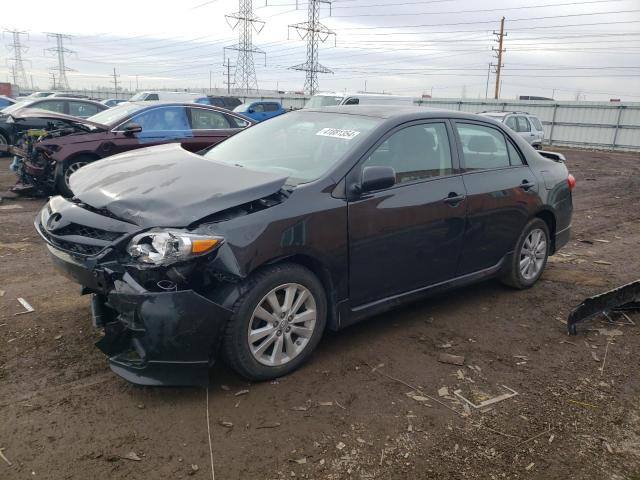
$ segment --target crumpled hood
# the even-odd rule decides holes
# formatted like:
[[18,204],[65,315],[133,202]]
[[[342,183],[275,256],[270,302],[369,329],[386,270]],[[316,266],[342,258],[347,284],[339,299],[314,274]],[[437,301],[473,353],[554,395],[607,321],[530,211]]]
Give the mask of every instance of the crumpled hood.
[[200,219],[226,209],[259,199],[277,192],[284,184],[287,177],[280,174],[256,171],[232,165],[211,161],[185,150],[177,143],[135,150],[94,162],[82,168],[70,177],[70,187],[77,199],[97,209],[106,209],[117,217],[143,227],[185,227]]

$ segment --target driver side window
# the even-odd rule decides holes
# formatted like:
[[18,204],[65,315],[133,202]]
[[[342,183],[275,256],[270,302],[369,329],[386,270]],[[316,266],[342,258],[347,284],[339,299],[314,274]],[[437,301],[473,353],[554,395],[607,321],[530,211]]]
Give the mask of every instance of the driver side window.
[[133,117],[127,124],[123,125],[123,129],[132,123],[136,123],[142,126],[143,132],[166,131],[181,131],[190,130],[189,124],[184,107],[171,107],[155,108],[144,112]]
[[449,140],[445,123],[429,123],[427,124],[409,126],[394,133],[382,144],[377,148],[365,162],[363,166],[385,166],[392,167],[396,173],[396,184],[406,183],[412,181],[434,177],[449,175],[453,173],[452,159],[449,144]]

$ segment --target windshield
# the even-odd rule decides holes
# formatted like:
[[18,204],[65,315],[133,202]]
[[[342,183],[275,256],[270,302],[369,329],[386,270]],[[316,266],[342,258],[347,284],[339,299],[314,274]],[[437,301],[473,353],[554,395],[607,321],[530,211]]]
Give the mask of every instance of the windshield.
[[9,106],[8,106],[1,110],[2,115],[3,114],[10,114],[22,108],[25,108],[35,102],[33,101],[23,100]]
[[131,97],[129,100],[130,101],[144,101],[147,96],[148,96],[148,92],[139,92]]
[[230,163],[251,169],[285,174],[289,176],[288,184],[293,185],[312,181],[320,177],[365,139],[368,133],[378,125],[382,120],[378,118],[325,112],[313,112],[297,111],[278,116],[252,127],[228,139],[208,152],[204,157],[219,162]]
[[339,96],[313,95],[310,99],[305,106],[305,108],[313,108],[329,106],[335,106],[340,104],[344,97]]
[[110,125],[122,120],[132,113],[145,107],[138,104],[124,103],[98,113],[88,118],[87,120],[105,125]]

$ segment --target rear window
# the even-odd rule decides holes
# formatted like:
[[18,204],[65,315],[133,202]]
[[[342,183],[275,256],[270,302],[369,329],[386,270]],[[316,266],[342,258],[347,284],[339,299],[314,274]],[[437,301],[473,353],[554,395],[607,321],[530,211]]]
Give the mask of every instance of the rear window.
[[493,128],[473,124],[455,123],[462,145],[464,164],[465,170],[481,170],[486,169],[501,168],[510,166],[510,160],[506,142],[502,133]]

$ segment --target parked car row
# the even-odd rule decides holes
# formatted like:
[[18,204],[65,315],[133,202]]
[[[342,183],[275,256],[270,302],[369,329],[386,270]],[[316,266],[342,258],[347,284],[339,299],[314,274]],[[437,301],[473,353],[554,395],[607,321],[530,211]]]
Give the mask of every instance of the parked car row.
[[25,109],[14,115],[9,115],[14,125],[19,124],[29,125],[33,128],[44,128],[46,132],[37,132],[37,141],[22,153],[23,157],[13,165],[19,179],[13,190],[20,193],[37,194],[48,194],[59,193],[70,196],[69,179],[71,174],[88,163],[123,152],[144,147],[168,143],[178,143],[188,151],[196,152],[212,146],[254,123],[251,119],[220,108],[205,105],[163,102],[129,102],[103,111],[86,119],[41,110]]
[[451,288],[494,277],[515,288],[529,288],[540,278],[549,257],[569,241],[574,180],[559,154],[537,151],[510,127],[487,116],[414,107],[357,105],[301,109],[258,123],[240,114],[203,104],[143,102],[121,104],[85,120],[49,113],[50,120],[61,119],[71,127],[47,132],[24,159],[21,176],[43,187],[53,183],[65,196],[52,196],[34,222],[56,266],[78,282],[91,297],[93,322],[106,333],[97,345],[107,356],[113,371],[134,383],[152,385],[206,385],[210,365],[221,358],[241,375],[253,380],[275,379],[300,367],[311,356],[325,329],[338,330],[394,306]]

